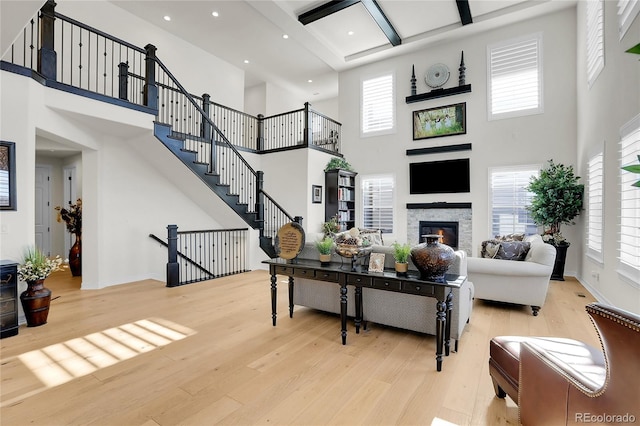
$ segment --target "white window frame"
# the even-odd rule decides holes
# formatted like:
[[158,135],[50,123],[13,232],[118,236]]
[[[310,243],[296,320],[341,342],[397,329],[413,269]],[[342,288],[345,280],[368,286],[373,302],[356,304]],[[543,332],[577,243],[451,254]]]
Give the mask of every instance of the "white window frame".
[[633,22],[640,13],[640,0],[619,0],[618,3],[619,34],[619,39],[622,40],[622,39],[630,27]]
[[[498,173],[506,174],[511,173],[531,172],[536,171],[537,173],[530,173],[529,176],[538,176],[542,166],[541,164],[526,165],[501,167],[493,167],[489,168],[488,179],[488,189],[489,221],[488,225],[489,235],[491,238],[495,237],[493,218],[494,214],[494,186],[493,182],[494,176]],[[502,235],[513,233],[519,233],[524,232],[528,234],[532,232],[527,232],[527,228],[535,226],[537,232],[538,228],[532,218],[530,222],[522,222],[525,226],[525,230],[516,229],[516,224],[517,220],[513,220],[513,227],[508,231],[498,231],[497,234]],[[514,200],[510,205],[502,208],[510,208],[514,209],[513,215],[514,217],[520,208],[526,208],[530,203],[533,193],[529,193],[529,195],[524,197],[530,202],[522,204],[517,198],[515,191],[513,195]],[[524,187],[529,186],[530,178],[525,181],[519,183]]]
[[587,165],[587,183],[586,202],[587,206],[586,247],[586,255],[601,264],[603,263],[604,209],[604,154],[603,145],[598,145],[589,159]]
[[605,64],[604,53],[604,9],[603,0],[586,0],[586,7],[586,65],[588,87],[591,88],[604,68]]
[[[542,32],[533,34],[504,41],[487,46],[487,102],[488,120],[495,120],[530,115],[540,114],[544,112],[543,79],[543,37]],[[524,99],[534,99],[534,102],[527,105],[515,105],[505,111],[494,111],[494,87],[499,90],[498,83],[501,79],[505,83],[501,91],[503,97],[508,96],[512,101],[517,103]],[[534,59],[535,54],[535,68],[536,78],[529,80],[532,85],[538,84],[526,91],[528,85],[523,85],[523,74],[532,73],[532,66],[522,67],[528,57],[529,63]],[[518,53],[518,49],[529,49],[529,54]],[[505,67],[505,62],[511,66]]]
[[[396,133],[396,93],[395,84],[396,80],[394,72],[386,72],[388,73],[379,74],[361,79],[360,88],[360,131],[361,137],[368,137]],[[384,79],[389,77],[391,80],[389,88],[391,92],[386,100],[388,103],[385,107],[389,109],[389,116],[385,117],[385,119],[389,120],[386,127],[373,130],[366,130],[365,125],[367,121],[365,118],[365,114],[367,107],[365,104],[366,100],[365,88],[366,84],[380,79]],[[370,98],[369,102],[373,102]]]
[[[360,191],[361,209],[360,214],[362,227],[365,228],[382,229],[382,232],[386,234],[391,234],[395,231],[394,227],[396,187],[396,179],[394,174],[380,174],[376,175],[360,176]],[[373,210],[382,208],[389,209],[391,216],[388,220],[388,226],[380,220],[375,223],[365,223],[365,210],[369,208],[364,200],[368,193],[365,191],[365,187],[371,180],[390,180],[390,185],[391,197],[387,197],[386,201],[390,205],[375,205],[370,208]]]
[[620,193],[620,219],[618,231],[618,272],[622,278],[640,289],[640,188],[631,185],[638,180],[638,175],[625,171],[621,167],[632,164],[637,164],[637,156],[640,151],[640,113],[621,128],[619,171]]

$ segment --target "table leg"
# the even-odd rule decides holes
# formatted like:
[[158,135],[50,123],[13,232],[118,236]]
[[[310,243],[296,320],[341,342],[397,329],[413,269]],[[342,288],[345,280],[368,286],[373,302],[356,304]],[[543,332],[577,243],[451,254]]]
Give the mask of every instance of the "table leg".
[[436,355],[437,371],[441,371],[442,366],[443,346],[444,336],[444,332],[446,324],[446,302],[443,300],[437,300],[436,337]]
[[347,287],[345,282],[340,285],[340,300],[341,330],[342,344],[346,346],[347,328]]
[[449,357],[450,351],[451,327],[451,320],[453,304],[453,294],[451,290],[446,297],[446,305],[447,307],[446,312],[445,341],[445,355]]
[[362,319],[363,315],[362,296],[362,287],[356,285],[355,290],[355,311],[356,309],[355,316],[355,324],[356,334],[359,334]]
[[289,313],[291,319],[293,316],[294,302],[293,298],[294,286],[294,280],[290,275],[288,283],[289,297]]
[[271,291],[272,313],[272,320],[273,326],[276,326],[277,308],[277,277],[275,273],[271,273]]

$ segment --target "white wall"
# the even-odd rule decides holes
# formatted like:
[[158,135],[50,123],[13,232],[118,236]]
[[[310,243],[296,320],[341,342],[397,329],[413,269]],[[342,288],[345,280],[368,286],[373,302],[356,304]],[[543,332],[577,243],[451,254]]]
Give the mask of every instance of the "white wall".
[[[384,239],[392,242],[396,235],[403,240],[406,235],[406,203],[451,202],[471,202],[473,210],[473,246],[476,251],[481,242],[490,236],[488,204],[488,171],[489,167],[528,164],[542,164],[549,160],[574,165],[576,145],[575,35],[575,10],[573,8],[477,35],[472,38],[439,44],[422,51],[379,62],[341,73],[339,102],[340,120],[343,124],[343,153],[360,175],[389,173],[396,175],[395,228],[394,235]],[[487,94],[486,55],[487,45],[536,32],[543,32],[544,84],[544,114],[494,121],[487,121]],[[395,73],[397,132],[391,135],[362,138],[359,132],[360,91],[361,79],[389,72]],[[431,195],[410,195],[408,185],[408,163],[470,157],[471,171],[471,193]],[[467,134],[416,141],[412,141],[412,111],[446,105],[466,101],[467,115]],[[472,93],[407,104],[404,98],[410,94],[411,65],[415,65],[419,94],[428,91],[424,81],[424,73],[433,63],[444,62],[452,72],[447,87],[457,86],[461,50],[466,62],[466,83],[472,85]],[[412,156],[405,155],[407,149],[452,145],[471,142],[473,150],[452,153]],[[566,271],[569,275],[577,270],[578,249],[569,251]],[[570,241],[579,241],[582,237],[581,229],[570,226],[562,229]]]
[[[605,41],[605,66],[592,87],[588,88],[586,74],[585,5],[579,1],[577,20],[577,51],[578,71],[577,75],[577,153],[579,172],[586,177],[588,158],[598,146],[604,146],[604,220],[603,262],[599,262],[586,255],[586,242],[581,240],[582,255],[578,276],[582,283],[602,300],[628,310],[640,313],[640,276],[633,282],[624,278],[617,273],[618,238],[620,202],[619,174],[620,168],[618,153],[621,127],[640,112],[640,56],[624,52],[640,41],[640,17],[636,17],[635,21],[622,40],[619,40],[616,2],[605,1],[604,19]],[[583,219],[582,228],[586,235],[586,226]]]

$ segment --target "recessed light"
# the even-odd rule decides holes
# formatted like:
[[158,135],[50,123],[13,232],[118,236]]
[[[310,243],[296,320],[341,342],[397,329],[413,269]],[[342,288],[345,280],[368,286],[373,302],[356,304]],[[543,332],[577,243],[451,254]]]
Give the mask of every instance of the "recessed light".
[[167,15],[165,15],[164,18],[165,21],[171,21],[171,17]]
[[308,83],[312,83],[314,81],[310,79],[309,78]]
[[250,63],[248,62],[250,61],[245,59],[244,62],[246,64]]
[[219,17],[219,13],[217,11],[213,11],[212,14],[213,17]]
[[350,36],[354,35],[354,31],[349,31],[346,33]]
[[283,34],[282,37],[283,39],[287,39],[290,37],[286,34]]

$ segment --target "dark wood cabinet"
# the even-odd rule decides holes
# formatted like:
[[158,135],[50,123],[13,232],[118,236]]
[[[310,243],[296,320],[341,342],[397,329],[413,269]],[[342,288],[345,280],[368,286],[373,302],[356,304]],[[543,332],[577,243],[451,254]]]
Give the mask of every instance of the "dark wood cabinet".
[[345,231],[355,226],[356,191],[355,184],[357,172],[338,169],[325,172],[325,221],[329,220],[333,217],[337,217],[340,227],[340,231]]
[[18,335],[18,305],[17,284],[18,280],[17,273],[17,269],[18,263],[5,260],[0,260],[0,338]]

